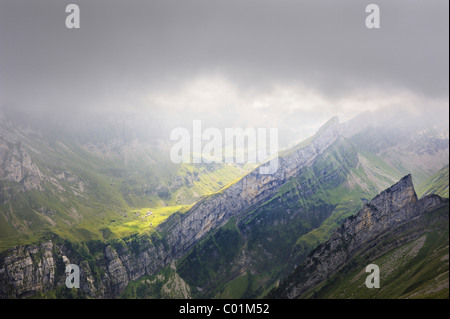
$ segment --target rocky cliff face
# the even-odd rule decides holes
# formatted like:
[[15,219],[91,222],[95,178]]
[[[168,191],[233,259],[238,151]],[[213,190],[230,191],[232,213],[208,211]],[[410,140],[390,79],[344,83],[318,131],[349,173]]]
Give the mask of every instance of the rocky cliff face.
[[291,177],[296,175],[304,168],[311,165],[317,157],[321,154],[339,138],[339,122],[337,118],[333,118],[318,132],[311,143],[283,157],[278,157],[278,168],[274,174],[261,175],[258,168],[224,190],[198,203],[176,224],[166,224],[171,226],[167,229],[163,224],[163,231],[168,232],[167,243],[172,249],[173,258],[177,258],[201,238],[209,231],[223,225],[232,217],[240,213],[249,207],[267,198],[272,194]]
[[295,298],[323,281],[342,267],[357,253],[361,252],[368,246],[376,244],[377,239],[387,231],[414,219],[420,215],[448,205],[448,199],[444,199],[436,195],[431,195],[418,200],[413,185],[411,175],[407,175],[394,185],[381,193],[368,203],[355,215],[346,219],[340,228],[336,229],[327,242],[318,246],[286,282],[283,287],[269,295],[284,298]]
[[19,183],[25,191],[33,189],[43,190],[41,183],[43,176],[38,167],[34,164],[25,148],[22,146],[20,142],[13,142],[6,139],[0,132],[0,180],[2,180]]
[[2,267],[0,269],[0,297],[5,298],[9,296],[24,297],[31,295],[39,291],[43,291],[48,290],[54,287],[55,279],[55,260],[53,254],[53,242],[45,242],[41,244],[33,246],[20,246],[9,252],[8,256],[4,258]]
[[65,271],[65,266],[72,263],[78,265],[80,269],[80,290],[86,295],[98,298],[108,298],[117,297],[123,291],[130,281],[135,280],[147,273],[153,273],[164,266],[163,256],[147,242],[141,243],[140,251],[131,251],[129,246],[122,244],[114,248],[110,245],[101,244],[100,251],[83,252],[83,249],[75,248],[72,244],[58,240],[49,240],[39,245],[33,245],[19,246],[4,253],[0,259],[0,298],[25,298],[63,286],[66,278]]

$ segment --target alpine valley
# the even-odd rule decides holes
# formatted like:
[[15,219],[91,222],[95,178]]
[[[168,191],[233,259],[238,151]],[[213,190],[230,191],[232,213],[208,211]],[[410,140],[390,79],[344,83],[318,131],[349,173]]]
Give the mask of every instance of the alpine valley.
[[[448,183],[449,145],[448,120],[441,118],[426,120],[411,115],[397,114],[388,119],[381,113],[364,113],[342,123],[337,117],[330,119],[311,137],[278,153],[278,169],[274,174],[261,175],[255,164],[174,164],[169,160],[170,145],[163,129],[125,121],[85,122],[81,128],[52,124],[41,125],[12,116],[0,116],[0,298],[449,298],[448,229]],[[373,263],[380,267],[381,289],[367,289],[365,267]],[[65,285],[67,264],[80,265],[80,289],[68,289]]]

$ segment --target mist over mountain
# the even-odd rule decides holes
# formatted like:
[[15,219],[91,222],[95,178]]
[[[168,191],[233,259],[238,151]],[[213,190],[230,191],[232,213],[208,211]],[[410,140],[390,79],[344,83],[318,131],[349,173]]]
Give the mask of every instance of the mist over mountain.
[[[55,0],[0,0],[0,298],[310,298],[448,298],[448,168],[449,160],[448,1],[376,1],[381,10],[381,28],[367,27],[367,4],[353,0],[294,1],[244,0],[211,1],[157,0],[153,1],[77,0],[81,13],[81,28],[71,29],[65,25],[67,3]],[[264,163],[250,163],[245,141],[234,151],[247,153],[247,162],[177,163],[171,158],[171,133],[180,128],[187,132],[191,158],[199,158],[192,131],[199,122],[203,133],[208,128],[217,133],[223,149],[230,147],[221,140],[226,129],[278,130],[278,150]],[[361,271],[367,262],[379,263],[388,280],[377,294],[361,285]],[[81,272],[80,289],[65,288],[65,266],[77,264]],[[260,165],[277,164],[272,174],[260,174]]]
[[[138,135],[127,135],[120,128],[107,130],[111,123],[95,127],[96,135],[77,135],[74,129],[60,126],[58,135],[47,134],[54,128],[43,127],[39,129],[2,118],[2,155],[0,162],[2,170],[2,244],[7,249],[3,265],[3,297],[23,297],[57,292],[58,297],[67,296],[61,288],[60,261],[68,259],[81,265],[85,276],[80,296],[136,298],[131,287],[141,287],[139,298],[173,296],[196,297],[263,297],[298,266],[317,245],[326,241],[334,230],[372,198],[402,175],[405,168],[391,159],[410,153],[418,156],[412,164],[414,171],[430,177],[448,162],[448,128],[439,121],[420,126],[391,122],[376,121],[378,114],[364,114],[341,124],[338,118],[332,118],[307,140],[279,154],[280,167],[275,174],[263,177],[249,167],[225,164],[206,165],[202,164],[176,165],[163,156],[167,149],[161,144],[152,144]],[[163,286],[177,281],[183,290],[156,290],[146,283],[156,277]],[[29,268],[27,260],[37,258],[35,251],[49,259],[38,261],[35,270]],[[97,266],[88,261],[95,254],[106,266]],[[54,279],[29,275],[37,271]],[[21,280],[12,273],[21,273]],[[32,282],[42,282],[35,287]]]

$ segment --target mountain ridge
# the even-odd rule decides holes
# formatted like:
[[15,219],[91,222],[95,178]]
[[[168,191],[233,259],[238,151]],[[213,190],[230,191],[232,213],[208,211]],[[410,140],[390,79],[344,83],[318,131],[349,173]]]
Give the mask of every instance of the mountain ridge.
[[[167,237],[168,244],[175,246],[174,243],[177,243],[175,250],[175,257],[186,250],[208,231],[222,225],[233,216],[244,210],[248,207],[265,199],[292,176],[296,174],[304,167],[311,165],[315,158],[319,155],[337,140],[339,136],[339,123],[336,118],[327,123],[325,128],[320,131],[311,142],[310,144],[286,156],[270,160],[273,161],[278,161],[278,169],[274,174],[260,175],[258,167],[235,183],[199,202],[186,214],[182,218],[177,225],[168,229],[164,229],[168,223],[161,225],[161,231],[166,232],[170,232],[177,235]],[[214,215],[207,213],[208,212],[214,212]],[[206,214],[207,220],[203,220]]]
[[398,182],[378,195],[361,209],[357,214],[347,218],[341,226],[333,232],[329,240],[315,248],[301,266],[297,268],[281,286],[273,290],[267,297],[272,298],[298,298],[304,293],[322,282],[341,268],[357,253],[361,253],[361,248],[373,242],[387,230],[398,226],[414,219],[425,213],[433,211],[443,207],[448,206],[449,200],[433,194],[418,200],[414,188],[411,175],[407,175]]
[[[125,289],[130,285],[135,288],[139,279],[139,289],[152,292],[146,297],[167,296],[149,287],[147,283],[169,273],[173,282],[185,281],[192,297],[214,297],[227,296],[226,290],[244,277],[249,281],[244,293],[236,296],[260,297],[286,272],[303,260],[307,253],[322,242],[327,240],[333,229],[341,225],[343,218],[357,212],[364,202],[379,193],[381,185],[392,185],[394,179],[381,160],[370,153],[361,153],[351,140],[341,134],[342,126],[337,118],[332,118],[311,138],[280,154],[278,161],[279,169],[272,175],[262,175],[258,173],[258,168],[219,190],[206,195],[185,213],[176,212],[149,234],[135,234],[103,241],[92,239],[80,242],[73,242],[55,235],[46,235],[36,244],[18,246],[0,255],[0,294],[2,298],[14,297],[23,298],[55,291],[59,296],[67,296],[67,292],[62,289],[64,274],[64,260],[79,264],[83,277],[78,295],[104,298],[134,295]],[[194,278],[201,271],[206,271],[206,278]]]

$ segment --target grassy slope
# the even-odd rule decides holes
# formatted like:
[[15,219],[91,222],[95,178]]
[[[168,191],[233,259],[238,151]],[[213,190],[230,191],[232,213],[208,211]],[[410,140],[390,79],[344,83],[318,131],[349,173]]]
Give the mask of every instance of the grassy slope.
[[[11,200],[0,206],[0,250],[16,245],[36,241],[47,232],[53,232],[72,241],[82,241],[102,239],[118,237],[131,234],[148,232],[148,227],[144,227],[139,218],[132,220],[132,211],[143,210],[153,210],[157,216],[152,224],[151,230],[173,212],[184,210],[202,196],[218,190],[228,183],[243,175],[251,166],[216,164],[211,165],[201,164],[172,164],[160,151],[142,147],[143,150],[127,153],[125,159],[109,154],[100,154],[89,149],[66,137],[61,137],[57,140],[31,137],[27,135],[19,134],[20,139],[35,163],[46,178],[42,185],[46,191],[33,190],[22,192],[18,183],[0,181],[0,192],[7,190],[14,195]],[[167,188],[167,193],[162,196],[155,195],[155,191],[161,185]],[[66,174],[75,179],[64,180],[56,176]],[[179,184],[175,189],[170,189],[170,185],[178,178]],[[84,189],[80,189],[81,183]]]
[[375,155],[365,151],[363,154],[359,154],[359,164],[355,167],[350,168],[350,172],[347,178],[347,182],[329,191],[327,196],[335,207],[333,211],[327,219],[318,227],[299,237],[293,250],[297,254],[301,254],[303,257],[316,246],[321,243],[326,241],[333,231],[336,228],[341,224],[343,220],[357,212],[361,209],[363,203],[387,187],[394,184],[401,174],[388,166],[380,159]]
[[[428,131],[428,133],[420,132],[411,132],[406,135],[402,128],[399,128],[398,135],[396,130],[392,126],[389,130],[368,128],[350,137],[350,139],[357,147],[362,154],[366,152],[374,154],[380,159],[389,167],[403,176],[407,174],[412,174],[414,183],[418,186],[423,184],[429,177],[437,172],[443,165],[448,164],[448,148],[443,147],[444,140],[433,137],[437,132]],[[410,138],[414,135],[414,140]]]
[[146,275],[130,283],[119,298],[128,299],[185,299],[191,297],[190,293],[191,289],[179,276],[176,271],[176,268],[172,267],[166,267],[157,274],[152,276]]
[[422,197],[431,194],[435,194],[439,195],[443,197],[449,198],[449,165],[446,165],[434,175],[427,180],[418,190],[418,196]]

